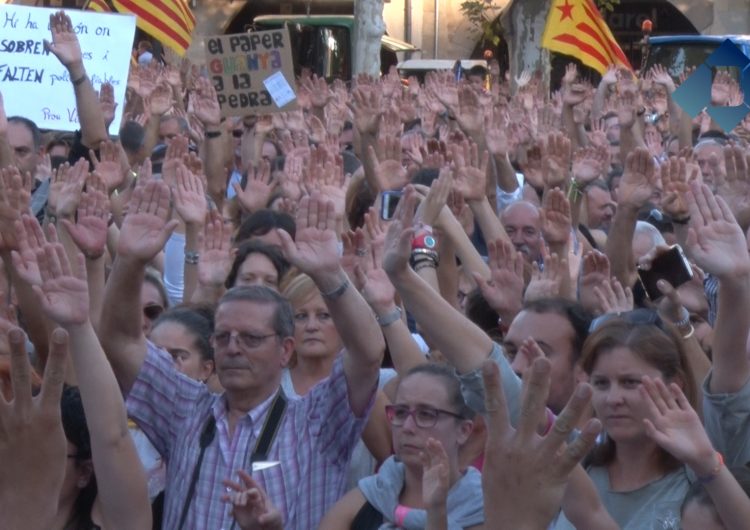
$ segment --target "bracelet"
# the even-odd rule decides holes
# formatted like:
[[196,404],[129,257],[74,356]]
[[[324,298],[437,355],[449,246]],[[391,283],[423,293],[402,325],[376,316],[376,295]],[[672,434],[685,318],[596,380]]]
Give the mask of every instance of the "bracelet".
[[415,266],[418,262],[423,261],[428,259],[435,263],[436,268],[439,263],[439,256],[437,251],[425,248],[416,248],[411,251],[410,265]]
[[71,80],[73,86],[76,87],[80,85],[86,80],[89,78],[85,72],[80,78],[73,80]]
[[671,220],[673,224],[686,225],[690,222],[691,218],[690,214],[688,216],[681,218],[672,218],[672,220]]
[[438,266],[431,260],[423,260],[420,262],[415,264],[413,268],[414,272],[418,272],[423,269],[428,268],[435,270]]
[[402,315],[402,308],[397,306],[394,310],[382,316],[375,315],[376,320],[381,327],[386,327],[396,322],[401,319]]
[[717,455],[718,459],[717,465],[715,466],[709,475],[701,477],[697,477],[697,481],[702,484],[707,484],[714,480],[720,473],[721,469],[724,465],[724,461],[723,456],[720,452],[716,451],[715,454]]
[[214,139],[220,137],[222,133],[221,131],[206,131],[204,135],[207,139]]
[[690,324],[690,314],[684,306],[682,308],[682,312],[683,316],[680,321],[671,322],[672,325],[678,327],[684,327]]
[[339,286],[331,291],[327,292],[321,292],[321,296],[325,299],[330,300],[335,300],[342,296],[347,289],[349,288],[350,284],[348,276]]
[[189,265],[197,265],[199,262],[199,253],[194,251],[186,251],[185,254],[185,263]]

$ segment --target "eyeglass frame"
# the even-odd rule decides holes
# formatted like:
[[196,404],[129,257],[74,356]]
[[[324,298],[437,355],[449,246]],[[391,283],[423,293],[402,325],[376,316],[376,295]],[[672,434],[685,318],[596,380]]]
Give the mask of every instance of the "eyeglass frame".
[[[413,418],[414,423],[418,428],[427,429],[434,427],[437,423],[441,415],[450,416],[462,420],[467,419],[457,413],[442,409],[430,407],[419,407],[413,408],[403,405],[390,404],[385,406],[386,417],[387,417],[390,424],[397,427],[401,427],[405,424],[409,417]],[[434,421],[431,425],[421,425],[417,417],[417,413],[421,411],[428,411],[436,413]],[[394,423],[395,413],[397,409],[406,409],[409,413],[404,419],[402,423]]]
[[[278,333],[271,333],[263,335],[256,335],[251,333],[233,330],[233,331],[214,332],[210,337],[210,341],[212,346],[215,350],[221,348],[226,348],[230,345],[233,338],[241,349],[246,350],[251,350],[259,347],[266,341],[264,340],[274,336],[278,336]],[[248,345],[239,337],[249,337],[254,344]],[[225,339],[218,339],[218,336],[227,334],[228,336],[224,345],[219,344]]]

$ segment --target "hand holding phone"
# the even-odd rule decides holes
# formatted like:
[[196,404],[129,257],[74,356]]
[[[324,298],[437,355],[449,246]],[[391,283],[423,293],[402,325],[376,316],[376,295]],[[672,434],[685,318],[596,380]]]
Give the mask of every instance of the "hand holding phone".
[[639,280],[650,300],[655,301],[663,295],[657,286],[657,282],[662,279],[670,283],[675,289],[693,278],[693,273],[689,262],[683,251],[679,245],[673,245],[666,251],[659,253],[653,260],[649,268],[638,267],[638,271]]

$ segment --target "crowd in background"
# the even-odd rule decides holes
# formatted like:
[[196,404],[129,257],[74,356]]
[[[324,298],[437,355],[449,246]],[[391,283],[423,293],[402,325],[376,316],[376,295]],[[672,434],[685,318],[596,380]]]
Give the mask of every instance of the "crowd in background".
[[[28,118],[6,115],[0,95],[0,239],[2,308],[0,322],[0,527],[11,529],[378,529],[742,529],[750,519],[750,357],[750,257],[746,235],[750,224],[750,119],[724,133],[705,112],[693,120],[670,97],[689,72],[608,70],[595,87],[570,64],[559,89],[550,94],[539,72],[522,72],[511,84],[493,64],[457,82],[455,72],[430,72],[424,80],[360,76],[348,83],[303,75],[296,86],[297,111],[224,119],[212,83],[189,61],[167,65],[141,45],[129,75],[125,108],[117,110],[111,85],[92,86],[69,18],[63,12],[51,16],[48,48],[68,71],[81,126],[73,136],[40,129]],[[743,97],[736,79],[719,72],[710,91],[713,105],[736,105]],[[120,131],[109,130],[119,111],[124,113]]]

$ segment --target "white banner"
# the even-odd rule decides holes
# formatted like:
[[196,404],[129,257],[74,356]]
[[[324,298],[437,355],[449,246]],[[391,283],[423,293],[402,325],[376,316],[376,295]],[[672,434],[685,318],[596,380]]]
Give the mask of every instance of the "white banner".
[[[0,91],[3,95],[7,116],[19,115],[33,120],[40,128],[68,131],[80,129],[74,91],[66,69],[55,56],[44,50],[43,39],[51,40],[49,17],[58,10],[14,5],[0,5]],[[110,125],[110,133],[116,134],[119,130],[126,89],[136,19],[133,15],[106,14],[75,10],[67,10],[80,43],[85,69],[96,91],[105,82],[112,83],[117,108],[114,122]]]

